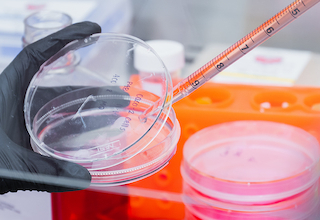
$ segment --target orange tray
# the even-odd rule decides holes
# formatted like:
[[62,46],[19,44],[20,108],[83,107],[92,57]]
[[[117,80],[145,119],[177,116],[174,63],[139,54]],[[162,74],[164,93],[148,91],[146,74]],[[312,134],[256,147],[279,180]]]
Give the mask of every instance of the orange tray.
[[[157,173],[143,180],[130,184],[132,186],[166,191],[171,192],[182,193],[182,178],[180,174],[180,166],[182,159],[182,151],[185,141],[194,133],[204,128],[212,125],[230,121],[241,120],[265,120],[285,123],[299,127],[314,135],[320,142],[320,88],[284,87],[260,86],[207,83],[196,91],[173,105],[176,114],[181,126],[181,137],[178,143],[178,148],[176,153],[167,166]],[[163,200],[157,200],[143,197],[131,196],[129,199],[129,214],[131,216],[143,219],[184,219],[186,214],[183,203],[167,201],[164,195]]]
[[[166,196],[165,192],[182,193],[182,178],[180,174],[180,166],[182,159],[182,151],[185,141],[194,133],[204,128],[212,125],[230,121],[241,120],[265,120],[285,123],[299,127],[314,135],[320,142],[320,88],[286,87],[259,86],[241,85],[207,83],[193,93],[173,105],[176,114],[181,126],[181,136],[177,147],[177,151],[167,166],[153,175],[137,182],[127,185],[127,193],[129,196],[104,193],[93,192],[89,190],[84,190],[75,192],[57,193],[52,194],[53,214],[53,220],[75,219],[73,220],[92,219],[192,219],[191,214],[186,211],[183,203],[170,201]],[[140,196],[131,196],[130,193],[130,187],[139,187],[145,189],[151,189],[163,191],[163,199],[153,199]],[[137,80],[137,76],[133,76],[131,80]]]

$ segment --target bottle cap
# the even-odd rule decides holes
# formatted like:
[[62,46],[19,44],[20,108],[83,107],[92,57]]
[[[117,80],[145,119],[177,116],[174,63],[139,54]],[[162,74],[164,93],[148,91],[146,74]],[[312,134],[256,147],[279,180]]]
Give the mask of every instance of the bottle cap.
[[[151,46],[160,57],[164,63],[168,71],[171,72],[179,70],[183,67],[185,63],[184,58],[184,47],[181,43],[173,41],[165,40],[153,40],[145,42]],[[142,48],[137,47],[135,50],[135,54],[134,65],[137,70],[144,72],[153,72],[157,73],[159,72],[163,72],[163,68],[159,68],[159,65],[154,65],[155,61],[157,61],[153,55],[153,53],[150,53]]]

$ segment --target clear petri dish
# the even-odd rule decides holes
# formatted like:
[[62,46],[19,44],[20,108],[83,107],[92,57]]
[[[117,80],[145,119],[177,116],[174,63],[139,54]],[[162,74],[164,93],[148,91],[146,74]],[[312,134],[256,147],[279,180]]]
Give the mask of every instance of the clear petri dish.
[[186,207],[187,214],[194,216],[198,219],[225,219],[240,220],[247,219],[282,220],[286,219],[295,220],[318,219],[319,215],[319,202],[320,198],[319,191],[319,181],[304,191],[295,195],[280,201],[268,204],[238,204],[225,202],[205,195],[196,190],[185,182],[183,183],[184,203]]
[[[101,176],[101,170],[105,170],[104,174],[112,171],[108,168],[114,167],[119,172],[118,168],[129,169],[132,164],[132,158],[139,154],[148,151],[163,141],[167,143],[167,139],[170,132],[174,132],[179,136],[175,115],[171,107],[171,102],[167,103],[172,95],[172,81],[164,64],[154,50],[140,39],[128,35],[108,33],[95,34],[87,38],[71,42],[43,64],[39,71],[33,78],[26,93],[25,104],[25,117],[27,129],[30,134],[32,146],[36,152],[53,157],[78,163],[85,167],[91,172]],[[130,75],[139,73],[133,66],[134,58],[134,51],[136,47],[142,48],[154,56],[156,61],[154,65],[159,65],[163,70],[161,75],[162,93],[157,95],[142,89],[141,85],[146,78],[132,81]],[[160,107],[158,112],[144,120],[140,120],[140,115],[155,102]],[[159,152],[158,158],[166,157],[168,148],[175,152],[175,140]],[[144,160],[144,165],[154,162],[155,158],[150,156],[149,161]],[[151,79],[155,75],[151,73],[146,77]],[[120,171],[126,174],[130,180],[130,176],[127,171]],[[126,182],[123,180],[114,180],[114,182]],[[107,178],[106,185],[112,184]],[[163,136],[164,132],[168,136]],[[103,182],[100,178],[99,183]]]
[[188,139],[184,146],[183,155],[184,158],[181,167],[181,172],[184,180],[191,186],[200,192],[208,196],[225,201],[244,204],[265,204],[275,202],[297,194],[312,186],[319,179],[319,146],[318,142],[312,135],[301,129],[290,125],[280,123],[265,121],[235,121],[212,126],[204,129],[196,133]]
[[[138,154],[126,161],[115,166],[103,169],[91,171],[92,179],[92,183],[95,183],[95,185],[107,186],[111,186],[120,185],[131,183],[149,176],[160,170],[167,165],[169,161],[176,152],[177,144],[181,133],[180,126],[176,118],[175,114],[172,109],[166,122],[164,127],[163,126],[160,132],[152,142]],[[117,162],[117,158],[113,158],[105,161],[106,163],[110,163]],[[156,123],[162,123],[161,121]]]

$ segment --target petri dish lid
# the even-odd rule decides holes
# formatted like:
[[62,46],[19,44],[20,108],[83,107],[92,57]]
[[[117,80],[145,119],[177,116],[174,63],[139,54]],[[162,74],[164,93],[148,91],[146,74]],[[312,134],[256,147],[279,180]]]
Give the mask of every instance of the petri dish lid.
[[268,203],[276,201],[292,196],[305,190],[315,183],[319,177],[319,146],[318,142],[312,135],[301,129],[290,125],[280,123],[265,121],[235,121],[212,126],[204,129],[196,133],[188,139],[184,146],[183,155],[184,159],[181,168],[181,172],[184,180],[195,189],[208,196],[237,203],[250,203],[248,204]]
[[[166,103],[172,95],[172,83],[170,75],[162,61],[153,49],[143,41],[130,35],[107,33],[93,35],[81,40],[75,40],[67,45],[42,65],[40,69],[33,78],[27,90],[25,101],[25,117],[27,129],[31,137],[34,149],[39,152],[53,157],[78,163],[91,170],[111,167],[128,160],[140,152],[150,144],[161,130],[165,123],[171,108],[171,103]],[[130,75],[139,73],[133,66],[134,58],[134,50],[137,47],[141,48],[154,56],[157,61],[154,65],[159,65],[163,70],[160,83],[164,89],[159,96],[144,90],[140,86],[145,79],[131,81]],[[158,112],[142,122],[139,117],[143,111],[156,103],[160,107]],[[155,75],[150,72],[149,79]]]

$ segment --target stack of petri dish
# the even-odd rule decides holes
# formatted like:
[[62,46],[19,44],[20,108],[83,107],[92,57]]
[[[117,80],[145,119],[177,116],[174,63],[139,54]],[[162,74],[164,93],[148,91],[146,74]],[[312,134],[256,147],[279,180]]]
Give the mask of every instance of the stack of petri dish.
[[312,135],[301,129],[290,125],[267,121],[253,121],[240,121],[228,122],[208,127],[196,133],[186,141],[183,151],[183,161],[181,165],[181,171],[184,181],[185,204],[190,215],[203,219],[265,219],[269,220],[288,219],[317,219],[319,204],[318,180],[319,176],[319,143]]
[[[25,102],[25,118],[33,149],[38,153],[60,159],[77,163],[88,169],[92,176],[92,184],[97,185],[109,186],[126,184],[147,177],[160,169],[167,164],[176,151],[176,146],[180,136],[180,127],[169,101],[172,94],[172,82],[171,77],[161,59],[151,47],[140,39],[128,35],[109,33],[103,33],[93,35],[81,40],[75,40],[67,45],[47,61],[34,76],[27,91]],[[154,57],[154,65],[164,70],[155,77],[162,78],[160,82],[163,89],[160,94],[156,95],[143,89],[141,85],[146,80],[152,79],[156,75],[151,72],[143,78],[133,81],[130,76],[139,72],[134,66],[134,52],[137,47]],[[140,116],[155,103],[159,106],[158,112],[142,121]]]

